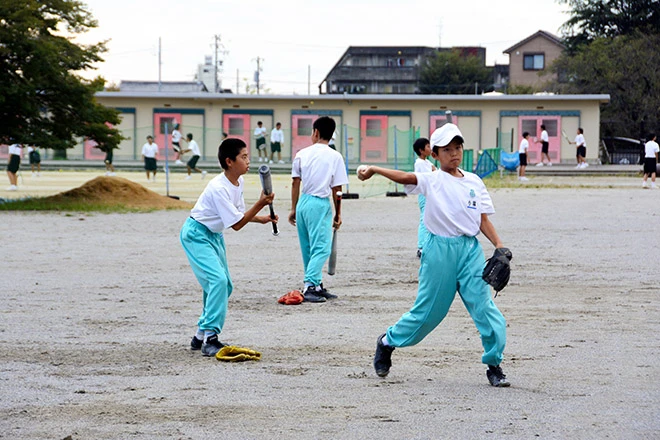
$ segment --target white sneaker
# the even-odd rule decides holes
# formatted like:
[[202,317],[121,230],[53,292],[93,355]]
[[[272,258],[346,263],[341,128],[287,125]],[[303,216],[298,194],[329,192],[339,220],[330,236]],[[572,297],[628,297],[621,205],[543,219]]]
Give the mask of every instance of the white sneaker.
[[547,165],[548,166],[552,166],[553,165],[552,162],[548,162]]
[[34,173],[33,171],[31,177],[35,177],[36,175],[35,171]]
[[184,179],[185,180],[190,180],[192,176],[191,175],[187,175]]
[[578,169],[582,168],[581,163],[577,164],[575,168]]
[[529,179],[527,177],[523,176],[524,177],[520,177],[519,180],[522,181],[529,181]]
[[17,191],[17,189],[18,189],[16,185],[10,185],[7,189],[7,191]]
[[642,188],[648,188],[648,186],[647,182],[644,181],[642,184]]
[[207,171],[202,171],[202,177],[201,175],[202,180],[204,180],[207,174]]
[[114,172],[112,172],[108,175],[111,176],[116,176],[116,173]]
[[652,189],[656,189],[657,187],[655,183],[652,183],[651,186]]
[[183,165],[183,162],[180,160],[176,160],[175,163],[177,165]]
[[283,164],[286,163],[282,160],[279,160],[278,162],[279,164]]
[[582,164],[582,168],[586,168],[590,165],[586,162],[583,162]]
[[544,166],[544,163],[542,162],[536,164],[537,167],[541,167]]
[[37,172],[36,175],[38,177],[40,177],[40,172]]
[[273,164],[274,163],[273,160],[269,160],[269,164]]
[[105,176],[109,176],[110,174],[109,170],[108,172],[107,170],[105,173]]
[[156,176],[153,176],[153,182],[157,181],[156,180]]

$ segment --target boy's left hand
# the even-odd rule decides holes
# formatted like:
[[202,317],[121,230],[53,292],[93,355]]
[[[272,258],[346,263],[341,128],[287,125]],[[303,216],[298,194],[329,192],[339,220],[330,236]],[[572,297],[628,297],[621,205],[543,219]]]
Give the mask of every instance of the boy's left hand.
[[342,221],[341,216],[338,216],[335,222],[334,218],[333,221],[333,229],[338,230],[340,227],[342,223]]

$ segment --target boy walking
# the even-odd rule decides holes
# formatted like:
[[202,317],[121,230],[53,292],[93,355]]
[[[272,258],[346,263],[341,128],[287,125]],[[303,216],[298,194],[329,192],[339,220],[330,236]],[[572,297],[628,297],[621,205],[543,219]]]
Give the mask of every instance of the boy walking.
[[192,156],[190,160],[186,163],[187,167],[187,177],[186,175],[185,180],[191,179],[191,172],[193,171],[201,173],[202,180],[206,177],[207,173],[206,171],[203,171],[196,166],[198,161],[201,156],[201,152],[197,143],[193,138],[193,134],[189,132],[186,136],[188,145],[188,149],[183,150],[181,154],[184,154],[188,152],[192,152]]
[[[432,153],[429,140],[425,138],[418,138],[413,145],[413,149],[418,157],[415,162],[414,167],[414,172],[425,173],[432,172],[436,170],[435,166],[427,159]],[[420,211],[420,220],[418,228],[417,258],[421,258],[423,244],[428,234],[428,232],[424,225],[424,211],[426,199],[423,194],[418,194],[418,203]]]
[[569,142],[569,144],[576,144],[576,158],[577,164],[576,169],[580,169],[588,167],[588,162],[586,162],[586,143],[583,132],[584,133],[582,128],[578,128],[576,136],[574,142]]
[[497,249],[504,246],[488,216],[494,213],[492,201],[482,180],[474,174],[458,168],[462,160],[464,138],[456,125],[449,123],[434,131],[431,138],[432,157],[440,162],[440,170],[433,173],[411,173],[372,166],[360,171],[357,178],[365,181],[377,173],[397,183],[404,184],[406,191],[411,194],[422,194],[426,195],[425,224],[429,232],[422,254],[417,298],[411,310],[403,315],[396,324],[388,328],[387,332],[378,337],[374,365],[377,375],[385,378],[391,368],[391,355],[396,347],[404,347],[417,344],[444,319],[458,291],[480,334],[484,351],[481,361],[489,366],[486,374],[491,385],[497,387],[508,387],[509,383],[500,366],[506,341],[506,322],[492,300],[490,288],[482,278],[485,261],[483,251],[476,236],[481,231]]
[[314,121],[312,137],[314,144],[299,151],[293,160],[292,173],[292,206],[288,221],[297,228],[304,267],[304,301],[317,303],[338,297],[324,288],[322,282],[322,269],[331,252],[332,229],[339,229],[342,222],[340,215],[333,221],[333,210],[336,194],[348,180],[342,156],[327,145],[336,127],[335,121],[331,117],[323,116]]
[[148,182],[150,179],[150,173],[153,172],[153,181],[156,181],[157,165],[158,145],[152,141],[154,141],[154,137],[150,135],[146,138],[148,142],[143,145],[141,153],[144,160],[146,174]]
[[256,141],[256,146],[258,153],[258,158],[259,162],[267,162],[268,158],[266,148],[266,140],[265,136],[267,131],[263,125],[262,121],[258,121],[257,126],[254,131],[254,137]]
[[267,196],[262,191],[260,199],[246,212],[243,196],[244,181],[242,176],[249,171],[249,157],[246,144],[241,139],[227,139],[219,146],[218,159],[224,172],[210,181],[194,206],[180,233],[180,240],[195,275],[203,290],[203,309],[198,321],[198,329],[191,341],[191,350],[202,350],[203,356],[214,356],[224,345],[219,340],[218,336],[222,331],[227,311],[228,299],[232,292],[233,286],[227,263],[223,231],[228,227],[238,231],[249,222],[265,224],[277,221],[277,217],[272,221],[269,215],[257,216],[258,212],[274,200],[273,192]]
[[645,145],[644,175],[643,178],[643,188],[648,188],[647,179],[650,174],[652,182],[650,187],[656,189],[656,178],[657,164],[660,147],[656,141],[656,137],[655,133],[649,133],[648,140]]
[[544,124],[542,124],[541,127],[542,131],[540,140],[536,143],[541,143],[542,146],[541,151],[541,162],[537,163],[536,166],[543,166],[545,163],[546,158],[547,160],[547,166],[552,166],[551,160],[549,156],[549,137],[548,133]]
[[284,135],[281,129],[281,122],[276,122],[276,128],[271,131],[271,138],[270,136],[271,144],[271,149],[270,164],[273,164],[275,152],[277,154],[279,164],[283,164],[284,162],[281,158],[281,150],[284,139]]
[[528,137],[529,139],[529,132],[523,132],[521,142],[519,146],[519,159],[520,163],[519,170],[519,181],[526,181],[530,180],[525,176],[528,156],[529,142]]

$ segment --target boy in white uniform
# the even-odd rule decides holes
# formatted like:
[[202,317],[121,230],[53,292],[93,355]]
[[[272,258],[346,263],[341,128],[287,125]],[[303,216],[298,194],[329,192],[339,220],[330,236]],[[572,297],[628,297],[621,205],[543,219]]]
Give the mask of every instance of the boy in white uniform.
[[154,138],[150,135],[146,138],[148,142],[143,145],[141,153],[144,160],[147,179],[149,182],[150,178],[150,173],[153,172],[153,181],[156,181],[157,165],[157,157],[159,148],[157,144],[153,142]]
[[[258,153],[258,158],[259,162],[265,162],[268,160],[266,148],[266,140],[265,136],[267,131],[265,127],[263,127],[262,121],[258,121],[257,126],[254,131],[254,137],[256,140],[256,146]],[[261,157],[263,152],[263,158]]]
[[542,144],[541,155],[541,161],[535,166],[543,166],[545,163],[546,158],[547,160],[547,166],[553,166],[549,156],[549,137],[545,125],[541,125],[542,132],[541,135],[541,139],[537,142]]
[[193,133],[188,133],[186,137],[188,145],[188,149],[182,151],[182,155],[188,152],[192,152],[192,157],[187,163],[187,175],[184,180],[189,180],[191,177],[191,173],[193,170],[200,173],[203,180],[206,176],[208,172],[203,171],[196,166],[199,159],[201,155],[201,152],[197,143],[193,138]]
[[180,125],[176,123],[172,132],[172,141],[173,149],[175,153],[175,165],[181,165],[184,163],[180,160],[183,153],[180,145],[180,141],[182,140],[182,133],[179,131]]
[[281,150],[284,140],[284,135],[281,129],[281,122],[276,122],[276,128],[271,131],[270,139],[271,143],[271,150],[270,163],[272,164],[274,160],[274,154],[277,153],[278,159],[278,164],[284,164],[284,162],[281,158]]
[[222,330],[226,316],[228,299],[232,292],[233,286],[227,263],[223,230],[230,227],[238,231],[250,221],[263,224],[277,221],[277,217],[272,221],[269,215],[257,216],[260,210],[274,201],[274,193],[267,196],[262,192],[260,199],[246,212],[243,196],[244,181],[242,176],[249,171],[249,158],[246,144],[241,139],[227,139],[219,146],[218,159],[225,172],[210,181],[194,206],[180,233],[180,240],[195,275],[203,289],[203,310],[198,322],[198,331],[191,341],[191,350],[201,350],[204,356],[214,356],[224,345],[219,341],[218,336]]
[[[32,176],[40,177],[41,164],[40,166],[41,160],[41,156],[37,147],[32,146],[28,146],[27,151],[29,162],[31,166]],[[36,168],[36,174],[35,171],[35,166]]]
[[645,145],[645,158],[644,165],[643,188],[648,188],[647,181],[648,176],[650,175],[652,180],[651,188],[656,188],[656,182],[655,184],[656,177],[658,154],[660,150],[660,147],[656,141],[656,134],[651,132],[647,138],[648,140]]
[[577,164],[576,168],[579,169],[588,167],[588,163],[586,161],[586,142],[584,137],[582,128],[578,128],[574,143],[569,141],[569,144],[576,144],[576,158]]
[[529,132],[523,132],[521,142],[519,148],[519,158],[520,162],[519,171],[519,181],[526,181],[530,180],[525,176],[526,167],[528,163],[527,160],[528,156],[529,142],[528,138],[529,136]]
[[10,186],[6,189],[9,191],[17,191],[17,174],[20,167],[20,163],[22,154],[22,144],[11,144],[8,149],[9,158],[7,166],[7,174],[10,182]]
[[[292,168],[292,206],[288,221],[297,228],[304,267],[304,302],[324,302],[328,299],[338,298],[323,287],[322,280],[322,269],[331,252],[332,229],[339,229],[342,222],[340,216],[334,222],[332,213],[335,206],[336,193],[341,190],[343,185],[349,183],[341,154],[329,147],[328,143],[337,124],[331,117],[323,116],[314,121],[312,137],[314,144],[299,151],[294,158]],[[302,181],[302,195],[299,194]]]
[[357,176],[363,181],[378,173],[395,182],[406,185],[406,192],[410,194],[424,193],[427,199],[424,221],[429,233],[421,258],[418,293],[414,306],[383,334],[378,338],[374,362],[376,373],[383,378],[388,375],[391,364],[391,355],[395,347],[403,347],[417,344],[444,319],[458,291],[480,334],[484,351],[481,362],[488,365],[487,376],[492,386],[505,387],[510,385],[500,366],[506,339],[506,321],[492,300],[490,288],[482,278],[485,260],[483,251],[476,236],[481,231],[497,249],[503,246],[494,226],[487,217],[495,212],[492,201],[482,180],[476,175],[458,168],[463,158],[463,136],[456,125],[449,123],[434,131],[431,138],[432,157],[439,161],[441,169],[432,173],[411,173],[372,166],[360,171]]
[[[435,166],[427,159],[432,153],[429,140],[425,138],[418,138],[413,145],[413,149],[418,157],[414,164],[414,172],[432,172],[436,170]],[[420,218],[418,230],[417,258],[421,258],[423,244],[428,234],[423,221],[424,216],[425,200],[426,200],[423,194],[418,194],[418,204],[420,211]]]

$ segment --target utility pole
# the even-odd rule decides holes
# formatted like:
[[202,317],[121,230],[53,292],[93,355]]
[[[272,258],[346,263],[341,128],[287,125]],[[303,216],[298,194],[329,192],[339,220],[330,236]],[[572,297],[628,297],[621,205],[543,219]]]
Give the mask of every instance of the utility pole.
[[257,69],[254,74],[254,80],[256,84],[256,88],[258,96],[260,93],[260,80],[261,64],[260,64],[263,59],[257,56],[256,61],[257,65]]
[[219,86],[218,73],[222,71],[221,67],[223,64],[223,60],[219,59],[219,54],[226,54],[227,52],[221,42],[221,35],[217,34],[213,36],[214,42],[214,88],[213,92],[218,94],[219,90]]
[[308,95],[311,95],[311,88],[310,90],[311,84],[311,65],[308,65]]
[[161,62],[161,37],[159,37],[158,52],[158,90],[160,93],[161,89],[161,67],[162,63]]

